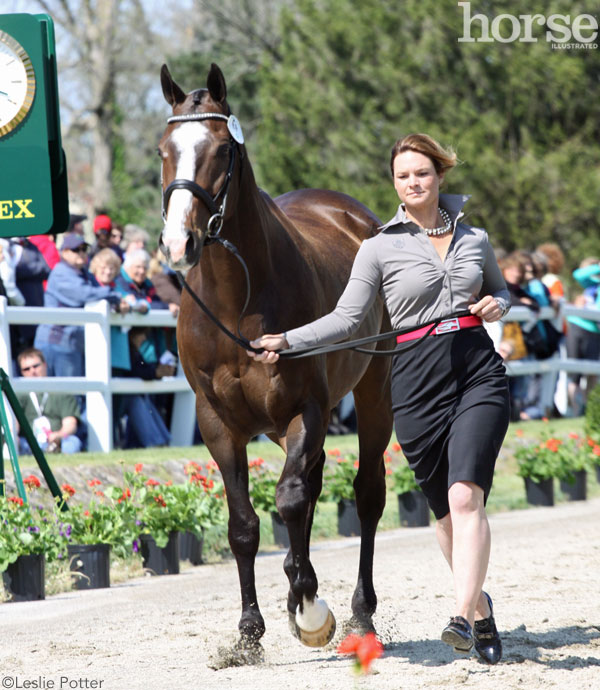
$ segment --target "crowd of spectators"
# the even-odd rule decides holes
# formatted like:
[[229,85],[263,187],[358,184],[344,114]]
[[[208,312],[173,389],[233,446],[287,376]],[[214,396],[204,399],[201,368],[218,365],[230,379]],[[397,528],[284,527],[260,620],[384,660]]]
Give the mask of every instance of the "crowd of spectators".
[[[0,293],[14,306],[82,307],[89,302],[106,298],[114,311],[146,313],[152,309],[167,309],[176,317],[179,310],[181,290],[173,272],[148,252],[149,233],[135,224],[116,225],[106,213],[99,213],[93,220],[94,243],[87,243],[84,234],[85,215],[74,215],[58,249],[52,237],[44,236],[0,240]],[[593,360],[600,359],[600,322],[572,315],[564,322],[558,316],[560,306],[567,298],[563,254],[558,245],[546,242],[533,251],[496,252],[514,306],[527,307],[535,318],[525,322],[504,320],[487,328],[499,353],[506,361],[556,358],[563,347],[568,357]],[[11,348],[15,359],[14,371],[24,376],[85,376],[83,326],[45,325],[10,326]],[[137,377],[148,380],[174,375],[177,362],[174,329],[111,327],[112,376]],[[568,375],[568,405],[559,411],[555,403],[558,373],[510,377],[512,419],[521,421],[565,414],[576,416],[584,411],[587,393],[595,383],[595,376]],[[126,448],[165,445],[170,441],[168,426],[172,396],[132,395],[113,396],[115,445]],[[85,399],[77,398],[55,405],[54,395],[44,395],[34,401],[33,395],[21,400],[29,418],[48,433],[45,449],[77,452],[85,442]],[[572,273],[571,304],[590,309],[600,309],[600,263],[598,257],[586,257]],[[333,412],[329,433],[356,432],[356,417],[351,393]],[[536,319],[541,307],[553,307],[556,318],[546,320]],[[65,416],[48,414],[57,407]]]
[[[107,300],[115,312],[145,314],[154,309],[169,310],[174,317],[178,315],[180,294],[168,268],[157,257],[153,261],[153,269],[158,285],[154,285],[148,275],[151,259],[147,248],[150,238],[146,230],[132,224],[123,227],[116,225],[106,213],[99,213],[93,220],[94,243],[87,243],[84,230],[85,215],[71,215],[68,231],[59,240],[59,248],[51,235],[0,240],[0,294],[6,297],[10,305],[81,308],[91,301]],[[85,376],[84,326],[41,324],[37,326],[12,325],[10,329],[13,358],[13,373],[25,376]],[[174,329],[136,328],[114,325],[111,329],[111,362],[113,376],[138,377],[148,380],[175,375],[177,362]],[[38,441],[45,451],[77,452],[84,448],[87,435],[85,398],[67,394],[32,394],[19,396],[19,401]],[[170,440],[168,426],[172,395],[114,395],[114,445],[126,448],[167,445]],[[20,435],[19,442],[21,453],[30,450],[26,439]]]

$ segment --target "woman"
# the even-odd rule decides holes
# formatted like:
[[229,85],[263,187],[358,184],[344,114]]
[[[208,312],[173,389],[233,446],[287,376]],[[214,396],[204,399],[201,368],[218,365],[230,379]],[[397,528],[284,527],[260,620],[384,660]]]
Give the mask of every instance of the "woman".
[[468,197],[460,195],[438,195],[445,173],[456,164],[456,156],[425,134],[412,134],[396,142],[392,150],[391,165],[395,188],[402,203],[395,217],[381,228],[380,234],[363,242],[356,256],[349,282],[334,311],[309,324],[278,335],[265,335],[251,343],[265,352],[248,355],[268,364],[278,361],[277,350],[340,341],[356,330],[377,294],[381,290],[395,329],[416,329],[397,338],[400,344],[418,338],[420,327],[461,311],[471,315],[449,321],[411,350],[404,352],[401,344],[393,360],[392,395],[397,438],[437,519],[437,537],[443,553],[453,572],[456,597],[455,614],[442,632],[442,640],[460,652],[468,652],[474,644],[481,657],[491,665],[501,660],[502,648],[493,617],[491,598],[482,590],[489,560],[490,534],[484,507],[491,487],[495,462],[509,421],[509,401],[504,367],[480,321],[498,321],[509,309],[509,295],[485,231],[460,223],[461,209]]

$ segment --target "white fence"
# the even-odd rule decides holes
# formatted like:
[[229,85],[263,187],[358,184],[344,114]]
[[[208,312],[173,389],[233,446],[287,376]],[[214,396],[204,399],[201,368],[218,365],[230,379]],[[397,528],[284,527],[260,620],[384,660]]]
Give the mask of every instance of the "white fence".
[[[0,365],[8,374],[12,375],[12,354],[10,349],[9,324],[32,324],[85,325],[85,377],[57,377],[37,378],[11,377],[11,384],[16,392],[69,392],[75,394],[85,394],[88,423],[88,446],[90,451],[110,451],[112,447],[112,395],[116,393],[175,393],[171,427],[171,446],[186,446],[192,444],[195,422],[195,398],[180,367],[176,376],[153,381],[131,378],[111,378],[110,326],[135,326],[176,327],[176,320],[168,310],[154,310],[145,315],[123,315],[111,313],[107,301],[91,303],[82,309],[35,307],[8,307],[6,299],[0,296]],[[510,376],[552,372],[580,373],[586,375],[600,375],[600,362],[567,358],[563,347],[559,357],[543,360],[507,362],[506,369]],[[544,307],[537,317],[526,307],[514,307],[504,320],[524,322],[538,319],[552,319],[557,315],[550,307]],[[600,310],[582,309],[565,304],[558,317],[577,316],[600,322]]]
[[[111,451],[113,446],[112,395],[116,393],[175,393],[171,427],[171,446],[191,446],[195,425],[195,397],[179,365],[177,376],[151,381],[134,378],[111,378],[110,326],[128,326],[175,327],[177,322],[168,310],[154,310],[145,315],[135,314],[120,315],[111,313],[108,301],[89,303],[84,309],[36,307],[8,307],[5,298],[0,297],[0,365],[11,377],[11,383],[16,393],[37,392],[66,392],[86,395],[86,410],[88,425],[88,447],[90,451]],[[10,348],[9,324],[42,324],[85,325],[85,377],[52,377],[40,378],[12,377],[12,354]]]

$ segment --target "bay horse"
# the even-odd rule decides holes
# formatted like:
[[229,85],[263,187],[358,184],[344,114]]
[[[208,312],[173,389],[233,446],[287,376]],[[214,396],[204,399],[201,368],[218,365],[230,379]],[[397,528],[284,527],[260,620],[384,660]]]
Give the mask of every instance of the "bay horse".
[[[347,350],[268,365],[253,360],[203,313],[187,291],[183,291],[177,327],[177,342],[183,370],[195,394],[198,425],[204,441],[222,473],[229,508],[228,539],[238,567],[242,607],[239,646],[258,646],[266,627],[257,602],[254,565],[259,543],[259,520],[249,500],[247,442],[263,432],[283,449],[287,457],[276,489],[276,507],[289,532],[290,548],[283,565],[290,584],[287,603],[292,631],[308,646],[325,646],[333,637],[336,621],[324,601],[317,597],[318,583],[308,552],[314,509],[321,490],[325,454],[323,447],[331,410],[349,390],[354,392],[359,438],[359,465],[354,485],[361,535],[358,579],[352,600],[353,620],[369,628],[377,603],[372,576],[375,532],[385,504],[385,475],[383,455],[391,436],[390,357],[374,357]],[[157,149],[162,161],[163,217],[165,222],[159,245],[171,267],[184,273],[190,287],[224,326],[253,340],[265,332],[276,333],[302,325],[332,311],[348,280],[353,260],[362,241],[376,234],[380,221],[368,208],[346,195],[330,191],[307,189],[289,192],[273,200],[257,187],[238,123],[227,104],[226,82],[220,69],[212,63],[206,87],[186,94],[173,80],[166,65],[160,70],[163,95],[173,111]],[[373,335],[390,326],[382,300],[377,297],[357,335]],[[247,267],[251,296],[244,310],[248,288],[239,260],[214,238],[221,236],[237,248]]]

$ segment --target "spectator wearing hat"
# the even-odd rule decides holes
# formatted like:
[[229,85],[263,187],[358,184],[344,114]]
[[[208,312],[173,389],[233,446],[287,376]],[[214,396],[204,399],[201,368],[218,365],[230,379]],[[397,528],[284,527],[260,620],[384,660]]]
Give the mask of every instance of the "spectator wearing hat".
[[95,236],[95,241],[89,253],[89,259],[91,259],[100,251],[107,248],[112,248],[110,242],[110,235],[112,228],[112,222],[109,216],[105,214],[100,214],[95,217],[93,224],[93,229]]
[[87,215],[83,214],[70,214],[69,224],[67,232],[77,234],[83,237],[84,235],[83,221],[87,219]]
[[[89,246],[82,237],[76,234],[66,234],[61,250],[61,260],[50,273],[48,284],[44,299],[44,306],[80,308],[89,302],[106,299],[116,306],[120,304],[120,295],[110,287],[101,287],[86,267]],[[35,346],[42,351],[47,362],[49,374],[56,376],[84,376],[84,330],[83,326],[42,324],[37,329],[35,337]]]

